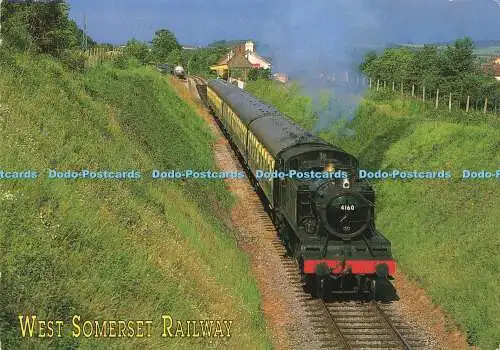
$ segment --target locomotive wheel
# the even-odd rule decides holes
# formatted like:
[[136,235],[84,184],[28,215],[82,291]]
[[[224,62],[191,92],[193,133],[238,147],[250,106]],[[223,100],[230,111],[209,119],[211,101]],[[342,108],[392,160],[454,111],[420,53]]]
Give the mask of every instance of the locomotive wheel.
[[308,293],[314,296],[315,284],[315,277],[310,275],[304,275],[304,290]]
[[394,287],[390,281],[386,279],[372,279],[370,286],[370,297],[372,300],[387,301],[398,300],[398,296]]
[[377,295],[376,291],[377,287],[377,284],[375,279],[372,279],[370,285],[370,299],[375,300],[376,300]]

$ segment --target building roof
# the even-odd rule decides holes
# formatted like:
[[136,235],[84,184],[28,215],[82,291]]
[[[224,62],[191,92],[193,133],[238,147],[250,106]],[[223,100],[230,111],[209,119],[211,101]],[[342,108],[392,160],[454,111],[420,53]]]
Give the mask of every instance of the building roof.
[[[232,48],[230,53],[228,53],[222,57],[217,62],[214,66],[228,65],[235,68],[252,68],[253,66],[249,61],[246,56],[246,45],[247,44],[243,43]],[[260,56],[255,51],[251,53],[261,59],[271,64],[271,60],[269,58]]]
[[500,65],[496,64],[498,65],[494,65],[493,68],[493,72],[494,76],[499,77],[500,77]]
[[484,65],[483,66],[483,72],[487,74],[494,73],[492,74],[496,77],[500,77],[500,64],[486,64]]
[[230,58],[230,53],[228,53],[226,54],[217,61],[215,65],[217,66],[222,65],[226,65]]
[[240,54],[235,54],[227,63],[229,67],[234,68],[252,68],[253,66],[244,55]]
[[221,58],[217,61],[216,65],[221,65],[228,64],[232,57],[233,56],[239,55],[244,56],[245,52],[245,44],[240,44],[242,45],[238,45],[232,48],[230,52],[226,54]]

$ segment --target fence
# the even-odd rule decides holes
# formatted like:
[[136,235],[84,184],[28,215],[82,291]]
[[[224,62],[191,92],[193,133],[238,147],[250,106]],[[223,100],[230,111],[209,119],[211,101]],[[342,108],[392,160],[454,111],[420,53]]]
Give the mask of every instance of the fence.
[[113,49],[111,50],[107,48],[99,47],[101,48],[92,48],[87,51],[86,52],[86,67],[90,67],[103,61],[112,59],[117,56],[122,54],[122,51],[119,49]]
[[456,110],[463,110],[467,113],[471,111],[480,111],[483,113],[489,113],[500,114],[500,95],[496,94],[484,96],[475,95],[461,92],[459,93],[455,92],[443,91],[438,88],[434,90],[428,88],[424,85],[420,85],[401,82],[397,83],[393,82],[388,83],[387,81],[378,79],[369,79],[369,88],[372,90],[390,92],[417,99],[425,103],[430,104],[436,109],[441,108],[445,108],[449,111]]

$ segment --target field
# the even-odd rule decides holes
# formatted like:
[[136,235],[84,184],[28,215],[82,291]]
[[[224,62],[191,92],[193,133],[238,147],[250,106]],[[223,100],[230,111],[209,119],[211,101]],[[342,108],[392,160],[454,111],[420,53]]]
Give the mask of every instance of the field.
[[[492,41],[485,41],[487,42],[476,41],[475,44],[476,48],[474,49],[474,53],[478,59],[482,63],[489,63],[492,57],[500,56],[500,43],[497,39]],[[411,49],[422,49],[424,46],[424,44],[399,44],[396,46],[405,47]],[[439,50],[444,50],[447,46],[452,44],[451,42],[444,44],[445,43],[432,44],[437,46]]]
[[480,60],[482,62],[488,63],[490,62],[492,57],[495,57],[500,56],[500,45],[495,47],[481,48],[477,48],[474,52]]
[[[371,94],[364,99],[352,123],[341,122],[320,133],[324,138],[356,155],[363,169],[440,170],[451,170],[454,178],[447,180],[371,181],[375,186],[377,196],[376,225],[392,242],[394,253],[403,271],[428,292],[434,302],[442,306],[460,326],[467,335],[469,343],[488,350],[498,346],[500,330],[500,296],[498,292],[499,269],[500,265],[498,230],[500,226],[500,192],[497,180],[461,179],[462,169],[497,171],[500,163],[500,121],[497,117],[480,113],[445,112],[427,108],[415,100],[399,99],[383,94]],[[247,90],[273,104],[306,127],[311,124],[305,119],[312,101],[302,96],[303,103],[293,104],[301,90],[291,91],[281,85],[260,81],[247,84]],[[347,137],[350,133],[342,132],[347,128],[353,129],[355,135]]]
[[[151,169],[214,169],[212,147],[214,139],[203,120],[175,94],[167,79],[152,69],[132,65],[122,70],[109,64],[97,66],[85,74],[69,73],[59,63],[45,56],[1,54],[0,59],[0,137],[2,141],[0,160],[3,170],[33,169],[43,172],[37,180],[0,180],[0,338],[3,348],[46,349],[50,348],[115,349],[150,348],[270,348],[269,336],[260,307],[260,297],[254,278],[250,275],[248,258],[238,249],[226,213],[234,200],[221,181],[162,181],[149,179]],[[82,320],[153,320],[151,338],[117,339],[97,339],[71,336],[72,327],[64,327],[63,337],[22,339],[19,330],[18,315],[36,315],[39,319],[62,320],[69,326],[73,315],[80,315]],[[162,315],[169,315],[178,320],[219,319],[232,320],[231,338],[162,338]],[[95,170],[140,170],[143,176],[138,180],[47,180],[46,169],[72,170],[88,169]]]

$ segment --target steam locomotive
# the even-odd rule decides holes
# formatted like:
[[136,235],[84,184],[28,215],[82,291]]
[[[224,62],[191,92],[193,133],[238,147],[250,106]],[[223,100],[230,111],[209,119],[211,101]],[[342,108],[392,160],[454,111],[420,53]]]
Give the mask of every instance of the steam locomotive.
[[210,80],[207,85],[207,102],[250,173],[255,185],[261,189],[280,237],[288,252],[297,259],[304,284],[315,297],[325,298],[334,293],[353,293],[380,298],[393,298],[396,292],[390,281],[395,273],[396,265],[391,253],[391,242],[375,229],[374,214],[375,196],[373,188],[367,181],[358,179],[358,162],[355,157],[315,136],[302,128],[276,109],[237,87],[222,80]]

